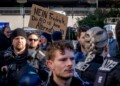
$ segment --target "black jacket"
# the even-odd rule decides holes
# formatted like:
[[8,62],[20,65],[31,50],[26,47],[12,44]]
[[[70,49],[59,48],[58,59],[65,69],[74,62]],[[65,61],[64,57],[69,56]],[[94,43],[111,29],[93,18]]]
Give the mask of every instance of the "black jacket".
[[119,54],[118,56],[115,57],[117,58],[108,58],[104,61],[102,65],[99,69],[96,76],[96,81],[94,82],[94,86],[120,86],[120,58],[119,60],[120,56]]
[[[83,86],[81,81],[77,78],[76,77],[72,77],[72,81],[70,85],[71,86],[75,86],[75,85],[79,86]],[[51,76],[49,81],[48,82],[45,86],[58,86],[54,81],[52,76]]]
[[46,64],[46,58],[44,54],[43,56],[44,53],[38,48],[36,49],[28,49],[29,54],[27,55],[31,58],[29,60],[28,58],[28,63],[33,67],[34,67],[37,72],[43,81],[46,81],[48,77],[48,72],[49,70]]
[[21,77],[26,73],[32,72],[36,73],[35,69],[31,66],[28,64],[27,60],[31,59],[30,58],[29,56],[28,58],[28,50],[26,49],[24,53],[20,55],[16,55],[13,50],[13,48],[9,48],[9,49],[3,52],[1,53],[3,53],[2,56],[2,66],[6,66],[5,65],[8,67],[7,76],[7,80],[10,82],[8,84],[12,86],[16,86],[16,85]]
[[98,68],[102,65],[103,59],[103,57],[96,55],[96,57],[94,58],[95,59],[90,62],[86,64],[86,62],[83,66],[79,67],[81,66],[78,64],[83,64],[81,62],[77,64],[76,69],[76,71],[78,74],[83,80],[84,81],[86,81],[90,83],[91,85],[89,86],[93,86],[93,81],[94,83],[96,75]]

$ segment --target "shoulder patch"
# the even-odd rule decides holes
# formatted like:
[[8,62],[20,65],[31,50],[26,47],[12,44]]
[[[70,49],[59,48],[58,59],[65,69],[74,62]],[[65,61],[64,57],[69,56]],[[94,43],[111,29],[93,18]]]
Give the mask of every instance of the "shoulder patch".
[[86,71],[86,70],[90,65],[91,64],[82,63],[78,63],[76,68],[80,70],[81,71]]
[[99,69],[99,70],[106,71],[110,71],[117,66],[119,62],[109,59],[105,59],[102,65]]

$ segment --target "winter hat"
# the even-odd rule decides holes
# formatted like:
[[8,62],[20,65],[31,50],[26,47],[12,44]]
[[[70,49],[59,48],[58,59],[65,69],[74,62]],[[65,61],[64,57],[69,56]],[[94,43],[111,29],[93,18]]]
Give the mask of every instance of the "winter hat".
[[52,40],[55,41],[62,40],[62,33],[59,31],[54,31],[51,36],[52,36]]
[[50,43],[51,41],[51,35],[45,32],[42,32],[41,35],[45,37]]
[[26,40],[27,36],[26,33],[22,28],[18,28],[14,30],[11,35],[11,39],[12,41],[15,37],[19,36],[23,36]]

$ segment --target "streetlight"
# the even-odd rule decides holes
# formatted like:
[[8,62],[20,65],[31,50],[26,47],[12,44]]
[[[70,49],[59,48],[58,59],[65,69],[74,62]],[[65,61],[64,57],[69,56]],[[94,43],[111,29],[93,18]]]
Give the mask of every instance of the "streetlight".
[[98,10],[98,0],[96,0],[96,7]]
[[21,8],[20,11],[20,12],[23,17],[23,29],[24,27],[24,21],[25,13],[24,8],[24,4],[27,3],[27,0],[17,0],[17,3],[19,3]]

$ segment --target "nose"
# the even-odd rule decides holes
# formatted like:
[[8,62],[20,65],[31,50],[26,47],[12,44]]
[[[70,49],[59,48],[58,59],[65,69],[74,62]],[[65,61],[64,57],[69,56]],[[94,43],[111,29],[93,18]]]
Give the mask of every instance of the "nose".
[[20,42],[23,40],[20,38],[19,41]]
[[74,61],[70,59],[69,58],[67,62],[69,66],[72,66],[74,63]]

